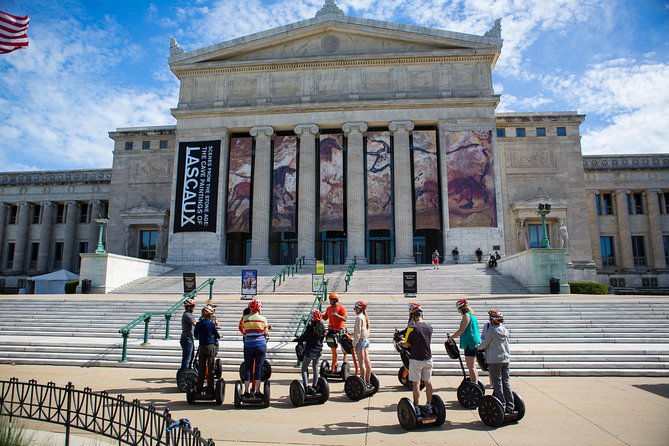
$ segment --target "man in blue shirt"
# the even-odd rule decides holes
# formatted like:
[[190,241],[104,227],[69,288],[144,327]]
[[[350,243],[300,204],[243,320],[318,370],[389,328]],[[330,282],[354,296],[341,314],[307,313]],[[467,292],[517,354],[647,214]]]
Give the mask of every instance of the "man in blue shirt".
[[196,388],[198,394],[203,393],[202,389],[206,373],[208,393],[213,393],[214,387],[214,373],[215,351],[215,345],[220,338],[220,334],[211,319],[213,312],[213,308],[208,305],[203,308],[201,320],[195,325],[194,332],[195,339],[199,340],[199,355],[198,374]]

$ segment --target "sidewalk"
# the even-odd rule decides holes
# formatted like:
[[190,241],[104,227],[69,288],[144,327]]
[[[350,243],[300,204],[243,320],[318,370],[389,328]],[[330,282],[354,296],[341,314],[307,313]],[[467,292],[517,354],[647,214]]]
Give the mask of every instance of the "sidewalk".
[[224,404],[219,406],[202,403],[191,407],[176,389],[173,371],[163,370],[0,365],[0,380],[16,377],[23,382],[35,378],[39,384],[51,381],[62,387],[70,381],[79,389],[89,386],[95,391],[107,390],[111,394],[123,394],[129,399],[138,399],[144,404],[150,403],[161,409],[168,406],[174,418],[188,418],[202,433],[205,438],[212,438],[218,445],[242,443],[246,446],[261,445],[333,445],[340,446],[393,445],[465,445],[469,446],[576,445],[669,445],[669,378],[545,377],[512,377],[512,388],[522,396],[527,407],[526,417],[519,423],[506,425],[495,430],[482,425],[476,411],[463,409],[458,405],[455,389],[461,381],[460,377],[438,376],[433,379],[435,390],[446,402],[446,423],[439,428],[420,428],[408,433],[399,426],[395,407],[401,397],[410,395],[393,376],[380,376],[381,390],[374,397],[355,402],[348,400],[343,391],[343,383],[331,382],[331,399],[323,405],[293,408],[288,396],[289,384],[297,375],[274,374],[271,379],[271,406],[267,409],[233,408],[233,385],[237,375],[225,372],[226,392]]

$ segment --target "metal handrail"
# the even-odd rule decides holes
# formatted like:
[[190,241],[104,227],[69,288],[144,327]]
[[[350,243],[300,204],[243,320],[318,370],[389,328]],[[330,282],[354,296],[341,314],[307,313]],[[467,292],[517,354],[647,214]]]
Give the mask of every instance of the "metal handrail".
[[122,335],[123,340],[122,353],[120,362],[127,362],[127,346],[128,338],[132,329],[144,321],[144,332],[142,345],[149,345],[149,326],[152,316],[164,316],[165,320],[165,331],[164,340],[170,340],[170,323],[173,313],[177,311],[182,305],[185,300],[189,298],[195,298],[198,292],[209,285],[209,302],[212,299],[213,291],[214,278],[209,278],[194,290],[186,294],[178,301],[166,310],[162,312],[145,312],[134,319],[117,331]]
[[112,398],[106,391],[94,392],[88,387],[83,390],[76,390],[70,381],[66,387],[57,387],[52,381],[45,385],[40,385],[33,379],[26,383],[14,378],[8,380],[0,380],[0,416],[8,416],[11,425],[13,417],[54,423],[65,427],[65,446],[70,445],[70,432],[72,428],[87,431],[113,439],[121,443],[132,445],[201,446],[215,446],[214,440],[202,438],[200,431],[196,428],[191,428],[189,420],[172,420],[168,407],[161,414],[153,405],[142,405],[139,400],[126,401],[122,394]]

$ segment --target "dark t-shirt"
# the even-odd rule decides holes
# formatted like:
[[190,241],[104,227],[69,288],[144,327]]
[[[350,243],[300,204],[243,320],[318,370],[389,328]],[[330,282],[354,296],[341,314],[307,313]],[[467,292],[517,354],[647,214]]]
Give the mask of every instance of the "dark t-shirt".
[[407,337],[407,341],[410,345],[411,359],[422,360],[427,360],[432,358],[430,345],[433,329],[431,325],[423,321],[415,324]]

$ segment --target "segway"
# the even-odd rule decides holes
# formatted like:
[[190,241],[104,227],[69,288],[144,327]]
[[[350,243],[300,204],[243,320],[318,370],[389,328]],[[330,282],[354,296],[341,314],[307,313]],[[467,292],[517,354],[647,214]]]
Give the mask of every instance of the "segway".
[[[176,376],[176,381],[178,389],[182,392],[186,392],[188,388],[189,382],[192,382],[194,386],[196,384],[198,371],[192,366],[198,363],[199,357],[199,346],[195,355],[191,360],[187,369],[178,369]],[[215,361],[214,372],[214,376],[216,380],[220,379],[222,375],[222,363],[219,357]],[[218,352],[218,345],[215,349],[216,356]]]
[[[337,380],[346,381],[351,375],[349,363],[344,360],[338,370],[332,370],[331,366],[328,360],[322,360],[319,372],[320,375],[330,380]],[[325,338],[327,345],[332,349],[337,349],[339,345],[337,338],[337,333],[333,332],[328,332]],[[343,337],[348,336],[350,339],[350,335],[346,331],[343,335]],[[344,342],[342,342],[342,350],[344,350]],[[350,352],[344,351],[344,356]]]
[[410,430],[419,425],[427,425],[440,426],[444,424],[446,417],[446,410],[443,400],[437,395],[432,395],[431,404],[418,407],[420,415],[417,414],[416,408],[411,400],[405,397],[400,400],[397,406],[397,415],[401,426],[406,430]]
[[[206,392],[202,394],[197,393],[196,390],[197,373],[195,373],[193,381],[191,373],[189,380],[186,383],[186,401],[191,405],[199,401],[214,401],[219,405],[223,404],[225,392],[225,380],[219,375],[217,378],[215,373],[216,365],[213,372],[207,368],[205,370],[205,382],[209,373],[214,373],[215,384],[213,389],[206,387]],[[198,349],[198,355],[199,353],[199,347]]]
[[[269,376],[271,376],[271,366],[267,367],[269,363],[266,359],[263,363],[263,367],[261,379],[263,382],[263,391],[261,396],[257,396],[254,394],[247,397],[243,396],[243,384],[244,376],[241,381],[236,381],[234,389],[234,407],[239,408],[242,404],[249,405],[261,406],[266,409],[270,404],[270,387]],[[253,372],[250,387],[251,389],[255,388],[255,378]],[[240,373],[243,371],[244,363],[242,363],[240,367]],[[252,368],[255,370],[255,360]]]
[[450,338],[450,341],[446,341],[445,345],[448,356],[452,359],[458,359],[460,363],[464,379],[457,389],[457,398],[462,407],[469,409],[476,408],[483,397],[485,393],[485,386],[480,380],[476,383],[471,382],[470,378],[468,377],[463,364],[459,349],[454,340]]
[[523,400],[517,393],[512,391],[514,399],[514,409],[512,413],[506,413],[499,399],[492,395],[484,396],[480,402],[478,409],[479,415],[483,423],[490,427],[496,428],[505,423],[522,420],[525,414],[525,405]]

